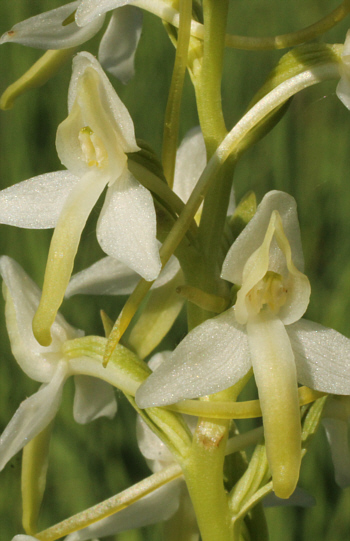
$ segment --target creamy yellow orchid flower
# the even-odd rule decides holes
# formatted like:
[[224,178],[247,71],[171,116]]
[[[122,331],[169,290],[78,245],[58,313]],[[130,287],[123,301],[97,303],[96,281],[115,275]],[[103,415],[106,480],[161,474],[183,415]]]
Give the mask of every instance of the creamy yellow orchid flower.
[[272,191],[265,196],[253,218],[231,247],[224,262],[222,277],[240,286],[235,306],[191,331],[175,350],[168,360],[157,369],[136,392],[136,400],[140,407],[160,406],[215,393],[235,384],[253,367],[262,410],[267,454],[276,495],[287,499],[295,488],[298,479],[301,456],[301,430],[297,388],[299,383],[321,391],[342,394],[350,394],[350,340],[335,331],[301,318],[309,304],[310,288],[308,279],[303,273],[303,256],[295,200],[284,192]]
[[97,60],[90,53],[82,52],[75,57],[68,98],[68,116],[58,127],[56,141],[58,155],[66,170],[39,176],[20,183],[0,192],[0,222],[26,228],[55,228],[51,243],[44,281],[42,298],[33,322],[34,334],[41,345],[48,346],[51,341],[50,329],[61,303],[73,269],[74,259],[79,245],[81,234],[90,213],[103,191],[107,188],[106,198],[97,223],[97,238],[103,250],[109,255],[123,262],[147,280],[154,280],[159,274],[161,267],[156,236],[156,216],[152,196],[129,171],[127,153],[138,152],[132,120],[126,108],[119,98]]

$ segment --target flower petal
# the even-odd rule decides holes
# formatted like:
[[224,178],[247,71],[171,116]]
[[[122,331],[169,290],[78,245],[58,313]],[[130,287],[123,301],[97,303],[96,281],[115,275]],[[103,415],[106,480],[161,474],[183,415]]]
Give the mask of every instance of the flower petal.
[[[255,215],[235,241],[231,247],[225,259],[222,270],[222,278],[236,284],[242,285],[243,275],[243,270],[248,259],[262,244],[269,224],[272,212],[276,209],[281,217],[284,231],[292,250],[292,260],[299,271],[303,271],[304,264],[296,205],[294,198],[284,192],[276,191],[270,191],[263,199],[258,207]],[[276,250],[279,248],[276,243]],[[275,254],[271,254],[272,258]]]
[[348,487],[350,484],[350,452],[348,438],[349,427],[348,422],[338,419],[325,418],[322,422],[325,428],[328,441],[330,445],[335,473],[335,479],[338,485],[342,488]]
[[178,509],[181,485],[181,480],[175,480],[147,495],[121,511],[97,522],[79,531],[73,533],[66,537],[64,541],[83,541],[115,534],[126,530],[139,528],[145,526],[169,519]]
[[54,228],[67,198],[80,179],[68,171],[58,171],[56,172],[40,175],[14,185],[0,191],[0,223],[26,228],[37,229]]
[[135,72],[134,65],[134,60],[136,51],[141,34],[143,16],[141,11],[133,6],[124,6],[113,12],[111,19],[100,43],[98,55],[99,61],[108,72],[112,74],[125,84],[133,77]]
[[194,187],[205,167],[207,162],[206,150],[203,135],[199,126],[197,126],[188,131],[182,141],[177,151],[176,158],[174,180],[173,191],[181,198],[183,202],[187,202],[192,192]]
[[34,437],[42,431],[52,420],[55,416],[59,407],[61,400],[63,386],[68,376],[68,366],[66,362],[63,362],[58,365],[54,376],[48,384],[43,384],[36,393],[22,402],[4,431],[0,438],[0,470],[2,470],[9,460],[29,442]]
[[168,2],[163,0],[82,0],[77,10],[75,19],[77,24],[80,26],[84,26],[99,16],[109,11],[131,4],[135,5],[152,13],[164,20],[170,23],[175,23],[179,24],[179,13],[177,10],[170,6]]
[[161,267],[156,236],[156,216],[152,197],[149,191],[136,180],[129,171],[125,170],[123,176],[108,189],[105,202],[100,215],[97,226],[97,238],[103,250],[109,255],[123,262],[147,280],[154,280],[159,274]]
[[136,430],[138,446],[143,456],[147,459],[147,463],[153,472],[159,471],[165,467],[172,464],[174,461],[174,457],[167,446],[159,438],[148,426],[142,418],[138,414],[136,424]]
[[334,394],[346,395],[350,395],[350,375],[349,371],[350,355],[350,340],[336,331],[305,319],[299,321],[286,327],[292,346],[294,353],[298,376],[298,382],[316,390]]
[[35,339],[32,330],[32,320],[39,303],[41,292],[37,286],[17,263],[9,257],[4,256],[0,257],[0,272],[5,284],[4,291],[6,302],[5,312],[6,316],[6,323],[13,354],[24,372],[31,378],[37,381],[44,382],[50,381],[57,367],[57,363],[62,357],[61,349],[62,343],[69,339],[75,338],[83,335],[82,331],[72,328],[65,320],[62,315],[58,314],[52,328],[53,341],[49,348],[45,348],[39,345]]
[[103,174],[97,175],[94,170],[84,176],[72,191],[61,213],[51,241],[45,275],[42,295],[38,309],[33,320],[33,327],[34,335],[40,344],[47,346],[51,343],[50,329],[56,317],[57,312],[62,302],[72,271],[75,257],[83,228],[92,209],[106,185],[106,179]]
[[[87,69],[91,69],[95,71],[99,80],[98,92],[102,107],[118,138],[118,142],[124,152],[136,152],[140,150],[136,143],[134,127],[131,117],[127,109],[120,99],[96,58],[88,52],[81,52],[74,57],[73,62],[73,70],[69,88],[68,101],[68,109],[71,110],[79,92],[80,80]],[[87,124],[95,131],[96,125]],[[92,119],[87,119],[90,124]],[[96,118],[97,124],[100,119]],[[107,127],[104,124],[103,130]],[[101,133],[100,137],[103,137],[103,133]]]
[[258,390],[263,419],[267,456],[272,475],[273,487],[276,495],[281,498],[288,498],[294,491],[298,480],[301,460],[301,429],[299,403],[297,387],[297,377],[292,348],[283,323],[275,316],[266,311],[261,313],[254,319],[250,319],[247,325],[247,330],[254,374]]
[[194,398],[214,393],[227,388],[241,379],[248,371],[251,366],[248,342],[247,337],[242,327],[235,322],[234,313],[232,308],[222,314],[205,322],[190,332],[174,351],[170,357],[143,383],[135,395],[138,406],[142,408],[168,405],[184,399]]
[[75,421],[81,424],[85,424],[95,420],[100,417],[105,416],[111,419],[114,417],[117,411],[117,404],[113,387],[109,383],[90,376],[81,375],[74,378],[75,384],[75,391],[73,413]]
[[[244,325],[252,315],[259,312],[262,308],[259,300],[254,299],[254,288],[259,286],[266,275],[269,270],[279,274],[278,283],[281,279],[276,292],[270,292],[271,305],[275,304],[275,310],[284,324],[290,324],[300,319],[305,312],[309,302],[311,290],[308,278],[295,267],[292,258],[292,249],[284,231],[280,214],[275,209],[271,215],[269,223],[262,244],[251,255],[244,266],[242,278],[242,286],[237,295],[237,301],[235,307],[236,320]],[[278,290],[284,292],[285,297],[280,307]]]
[[0,44],[7,42],[13,42],[41,49],[57,49],[68,48],[80,45],[94,36],[102,26],[104,21],[104,17],[98,17],[92,20],[92,22],[82,28],[77,26],[74,21],[68,24],[63,24],[66,19],[76,10],[80,2],[78,0],[53,10],[39,14],[15,25],[10,31],[5,33],[0,39]]
[[[140,276],[126,265],[110,256],[107,256],[72,277],[66,291],[66,298],[79,294],[108,295],[127,295],[132,293],[140,279]],[[161,272],[151,289],[161,287],[172,280],[180,268],[178,261],[173,255]]]
[[79,294],[110,295],[127,295],[131,293],[140,279],[139,275],[137,274],[126,265],[114,258],[107,256],[72,277],[66,291],[66,298]]
[[340,67],[340,71],[341,77],[336,89],[336,93],[338,97],[347,108],[350,109],[350,31],[348,31],[346,37],[343,50],[342,57],[342,62],[339,67]]

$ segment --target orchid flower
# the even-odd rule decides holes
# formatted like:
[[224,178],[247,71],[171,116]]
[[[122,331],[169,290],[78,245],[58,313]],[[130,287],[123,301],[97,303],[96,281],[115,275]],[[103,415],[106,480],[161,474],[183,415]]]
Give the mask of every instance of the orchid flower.
[[[113,257],[107,256],[72,277],[66,291],[67,298],[77,294],[124,295],[131,294],[138,282],[140,276],[127,266]],[[199,127],[194,127],[186,134],[177,151],[175,169],[173,189],[185,204],[206,165],[206,150],[203,136]],[[172,257],[155,282],[151,289],[162,287],[172,280],[181,269],[176,258]],[[235,204],[234,195],[232,190],[227,215],[234,213]],[[200,210],[195,219],[200,220]]]
[[[39,289],[18,264],[10,258],[3,255],[0,259],[0,272],[4,281],[4,294],[6,302],[6,324],[14,357],[24,372],[32,379],[43,384],[37,392],[22,402],[0,438],[0,469],[2,469],[11,458],[48,425],[55,416],[60,405],[63,387],[69,376],[75,376],[76,393],[74,403],[74,416],[76,421],[85,424],[103,415],[112,418],[116,411],[116,403],[112,385],[117,386],[123,382],[123,375],[113,362],[105,369],[102,365],[102,354],[100,359],[79,355],[73,357],[64,353],[69,341],[83,336],[83,332],[74,328],[58,313],[52,327],[52,343],[47,347],[40,346],[34,337],[31,324],[33,316],[38,305],[41,293]],[[132,385],[136,388],[138,384],[127,381],[127,389]]]
[[[59,49],[77,47],[90,39],[102,28],[106,15],[96,15],[91,22],[81,27],[77,26],[74,15],[81,2],[78,0],[28,19],[17,24],[0,38],[0,44],[8,42],[18,43],[40,49]],[[134,76],[134,59],[136,50],[141,33],[142,23],[142,11],[132,6],[126,5],[113,12],[110,21],[100,43],[98,57],[104,68],[111,73],[125,84]]]
[[350,459],[349,434],[350,410],[350,397],[340,397],[329,397],[324,410],[324,417],[322,422],[324,426],[331,451],[335,474],[335,479],[338,485],[342,488],[350,486]]
[[[67,298],[77,294],[127,295],[131,293],[138,283],[139,275],[129,267],[113,257],[107,256],[86,269],[74,275],[71,279],[66,291]],[[185,204],[206,165],[206,150],[203,136],[199,127],[195,127],[188,132],[181,143],[177,152],[176,158],[173,189]],[[152,287],[153,289],[161,287],[168,283],[181,270],[177,258],[172,257]],[[234,210],[234,197],[232,192],[228,213],[232,214]],[[197,217],[197,222],[200,216],[200,212]]]
[[338,97],[347,108],[350,109],[350,29],[347,33],[341,58],[340,71],[341,77],[336,89],[336,93]]
[[297,483],[301,457],[300,417],[297,389],[297,382],[323,392],[350,394],[350,340],[333,330],[301,318],[309,303],[310,285],[303,271],[303,258],[295,200],[284,192],[272,191],[265,196],[252,219],[230,248],[223,265],[222,278],[241,286],[235,306],[216,317],[205,322],[190,332],[174,351],[169,360],[162,364],[136,392],[136,401],[141,408],[171,404],[181,400],[215,393],[235,384],[253,367],[262,410],[267,454],[276,495],[283,498],[289,497]]
[[[173,256],[163,270],[153,285],[152,290],[156,289],[139,320],[136,329],[132,330],[128,342],[142,359],[149,355],[171,328],[185,301],[179,295],[175,294],[176,287],[184,283],[184,279],[178,260]],[[108,256],[73,276],[66,290],[66,298],[78,294],[128,295],[132,293],[139,280],[139,275],[123,263]],[[199,127],[194,127],[186,134],[179,147],[176,156],[173,191],[186,203],[197,181],[206,165],[206,150],[203,136]],[[234,195],[232,190],[227,213],[233,214],[235,206]],[[200,221],[201,207],[196,216],[196,221]]]
[[156,236],[156,216],[152,197],[149,191],[141,185],[129,171],[127,153],[139,150],[135,138],[133,123],[127,110],[120,100],[96,59],[88,53],[82,52],[74,58],[68,101],[69,116],[58,126],[56,142],[58,154],[67,170],[41,175],[20,183],[0,192],[0,222],[27,228],[55,228],[49,252],[41,303],[33,322],[35,336],[42,345],[47,345],[51,342],[50,329],[69,282],[81,234],[89,214],[105,187],[108,186],[106,197],[97,225],[97,238],[103,250],[108,254],[125,263],[148,280],[153,280],[158,276],[161,267]]

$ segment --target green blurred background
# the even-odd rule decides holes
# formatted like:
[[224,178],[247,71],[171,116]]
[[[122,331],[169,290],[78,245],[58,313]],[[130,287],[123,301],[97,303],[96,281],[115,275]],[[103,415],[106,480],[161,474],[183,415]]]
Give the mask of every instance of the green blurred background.
[[[287,114],[280,123],[265,139],[244,155],[236,170],[235,187],[237,201],[250,189],[255,190],[259,200],[267,190],[282,189],[292,194],[298,203],[307,271],[313,291],[307,317],[334,328],[350,337],[350,188],[350,113],[337,99],[333,82],[310,89],[295,97]],[[127,487],[149,473],[137,448],[134,433],[134,415],[120,396],[119,413],[114,421],[100,420],[87,427],[78,426],[72,419],[73,384],[69,382],[65,387],[64,402],[55,426],[47,488],[40,527],[44,528]],[[39,174],[56,170],[61,167],[55,151],[55,133],[57,126],[66,116],[66,100],[71,68],[69,64],[44,87],[30,92],[19,99],[12,110],[0,113],[0,183],[5,187]],[[316,498],[317,506],[309,509],[274,508],[267,511],[272,541],[334,541],[350,539],[350,490],[340,491],[334,481],[332,464],[322,428],[303,463],[300,485]],[[160,155],[163,121],[174,56],[174,51],[160,22],[153,16],[145,13],[143,33],[136,59],[136,76],[126,87],[114,80],[115,87],[134,119],[137,136],[148,141]],[[272,35],[296,30],[314,22],[337,6],[336,0],[296,0],[292,2],[272,0],[231,0],[229,32],[247,35]],[[238,120],[282,52],[249,52],[226,50],[223,88],[223,102],[228,128]],[[0,253],[14,257],[41,286],[51,232],[21,230],[1,225],[0,238]],[[0,370],[0,430],[4,428],[21,401],[37,389],[38,384],[28,379],[17,366],[11,355],[3,319],[0,326],[2,351]],[[21,531],[20,471],[21,459],[18,454],[7,466],[0,476],[0,540],[8,540]],[[91,299],[77,297],[65,303],[62,310],[71,323],[90,333],[103,333],[98,314],[103,307],[112,318],[117,317],[122,301],[106,297]],[[42,53],[19,45],[4,44],[0,49],[0,92],[23,73]],[[35,14],[64,4],[57,0],[2,0],[0,7],[0,33],[10,29],[13,24]],[[83,268],[103,255],[95,239],[94,226],[98,213],[97,207],[87,225],[76,261],[75,271]],[[182,112],[181,136],[198,122],[191,83],[187,77]],[[161,540],[161,528],[157,526],[118,535],[118,541]],[[350,22],[350,17],[322,38],[328,42],[343,42]],[[85,47],[94,54],[97,50],[98,37]],[[179,332],[172,337],[174,343],[180,339]]]

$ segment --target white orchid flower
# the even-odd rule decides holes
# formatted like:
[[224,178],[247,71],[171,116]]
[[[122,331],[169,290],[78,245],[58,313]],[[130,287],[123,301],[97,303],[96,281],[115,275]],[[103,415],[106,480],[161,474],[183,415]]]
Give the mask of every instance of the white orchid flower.
[[31,322],[40,300],[41,293],[39,289],[18,264],[10,258],[3,255],[0,259],[0,272],[4,281],[3,289],[6,302],[6,324],[14,357],[24,372],[32,379],[43,384],[37,392],[22,402],[0,438],[0,469],[2,469],[11,458],[46,427],[55,416],[60,405],[63,386],[69,376],[75,376],[76,391],[74,405],[74,418],[80,423],[87,423],[103,415],[113,417],[116,411],[116,402],[112,385],[126,384],[126,389],[130,389],[130,383],[136,390],[138,383],[125,380],[122,371],[113,363],[104,368],[101,359],[84,356],[65,356],[64,348],[69,341],[83,336],[83,332],[70,326],[58,312],[52,328],[52,343],[47,347],[40,346],[34,337]]
[[[175,294],[176,288],[185,282],[178,260],[173,255],[152,286],[152,290],[158,290],[150,299],[150,309],[145,308],[145,312],[138,321],[137,328],[131,332],[129,343],[141,358],[146,357],[155,348],[170,329],[182,308],[184,301],[179,295]],[[123,263],[108,256],[73,276],[66,290],[66,298],[78,294],[128,295],[132,293],[139,280],[139,275]],[[176,156],[173,191],[186,203],[195,185],[206,165],[206,150],[203,136],[199,127],[194,127],[186,134],[179,147]],[[232,190],[230,198],[227,214],[233,214],[235,206],[234,194]],[[199,221],[201,213],[201,207],[196,216],[196,220]]]
[[156,236],[156,216],[152,197],[149,191],[138,182],[129,171],[127,153],[139,150],[135,138],[133,122],[126,108],[120,100],[96,59],[88,53],[82,52],[75,57],[68,99],[69,116],[58,126],[56,142],[58,155],[68,170],[51,173],[30,179],[0,192],[0,222],[27,228],[55,228],[49,253],[41,302],[33,323],[35,336],[42,345],[50,344],[50,329],[69,282],[82,230],[91,211],[104,189],[108,186],[106,197],[97,225],[97,238],[102,248],[106,253],[123,262],[148,280],[153,280],[158,276],[161,267]]
[[338,97],[347,108],[350,109],[350,29],[347,33],[341,58],[340,71],[341,77],[336,89],[336,93]]
[[[131,293],[139,281],[139,275],[128,266],[114,258],[107,256],[84,270],[74,275],[71,279],[66,291],[67,298],[77,294],[127,295]],[[188,132],[181,143],[177,152],[175,168],[173,190],[185,204],[206,165],[206,150],[203,136],[199,127],[195,127]],[[158,288],[168,283],[181,270],[177,258],[173,256],[151,288]],[[228,213],[232,214],[234,207],[234,198],[232,193]]]
[[294,490],[298,477],[301,453],[300,422],[297,382],[320,391],[341,394],[350,394],[350,340],[335,331],[301,318],[309,302],[310,288],[308,280],[303,273],[303,258],[295,200],[284,192],[272,191],[265,196],[253,218],[231,247],[224,262],[222,277],[241,286],[235,306],[191,331],[175,350],[168,361],[159,367],[138,390],[135,397],[140,408],[160,406],[217,392],[235,384],[253,367],[263,416],[266,447],[276,495],[286,499]]
[[[157,489],[116,514],[112,515],[66,537],[64,541],[84,541],[116,534],[129,529],[135,529],[167,520],[176,513],[185,488],[183,479],[177,479]],[[137,439],[140,450],[152,472],[158,472],[174,463],[173,456],[164,443],[156,436],[139,415],[137,421]],[[168,358],[170,352],[163,352],[155,355],[149,360],[149,365],[153,370]]]
[[[90,23],[79,27],[74,20],[74,15],[81,2],[79,0],[30,18],[17,24],[9,31],[3,34],[0,40],[0,44],[9,42],[18,43],[28,46],[41,49],[61,49],[77,47],[90,39],[102,28],[106,15],[96,15]],[[124,5],[119,9],[113,11],[110,21],[100,43],[98,57],[104,68],[115,76],[125,84],[134,74],[134,59],[142,28],[142,11],[130,5]]]
[[349,434],[350,412],[350,397],[329,397],[323,413],[324,417],[322,422],[324,426],[329,444],[330,446],[335,475],[335,479],[337,483],[341,488],[347,488],[350,484],[350,457]]

